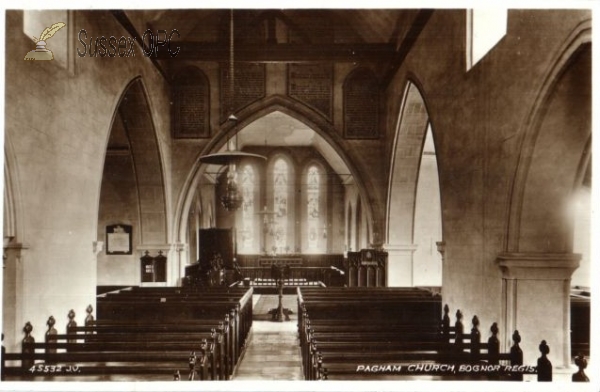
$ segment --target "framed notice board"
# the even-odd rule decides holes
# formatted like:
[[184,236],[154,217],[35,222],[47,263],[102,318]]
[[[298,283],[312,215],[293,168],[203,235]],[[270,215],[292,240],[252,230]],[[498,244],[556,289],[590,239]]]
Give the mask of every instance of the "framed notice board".
[[118,224],[115,225],[110,225],[106,226],[106,251],[107,255],[132,255],[132,225]]

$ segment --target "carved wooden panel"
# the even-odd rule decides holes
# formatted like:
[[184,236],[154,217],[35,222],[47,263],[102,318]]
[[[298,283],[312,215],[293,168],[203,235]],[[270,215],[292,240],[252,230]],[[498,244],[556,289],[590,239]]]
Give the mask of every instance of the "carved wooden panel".
[[373,249],[364,249],[359,252],[348,252],[347,279],[347,283],[348,287],[385,287],[385,278],[387,259],[388,253]]

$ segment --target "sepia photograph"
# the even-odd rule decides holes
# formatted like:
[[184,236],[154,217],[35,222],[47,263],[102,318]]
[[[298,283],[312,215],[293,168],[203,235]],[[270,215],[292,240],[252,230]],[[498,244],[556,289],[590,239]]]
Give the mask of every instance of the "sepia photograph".
[[183,4],[72,4],[58,8],[51,4],[6,5],[4,16],[2,143],[4,147],[1,390],[247,391],[548,390],[598,391],[600,378],[594,348],[592,292],[598,294],[592,183],[593,73],[593,2],[549,2],[547,7],[454,5],[382,4],[207,4],[187,2]]

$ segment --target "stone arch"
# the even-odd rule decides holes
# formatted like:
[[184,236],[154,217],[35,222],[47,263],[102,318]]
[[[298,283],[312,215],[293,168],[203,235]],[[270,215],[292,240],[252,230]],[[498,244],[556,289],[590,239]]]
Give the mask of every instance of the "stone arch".
[[[569,205],[576,188],[581,184],[590,154],[592,74],[591,69],[591,20],[580,23],[565,40],[544,74],[534,103],[520,130],[522,137],[516,170],[509,196],[508,215],[504,251],[497,256],[497,263],[503,274],[503,298],[504,330],[518,329],[524,334],[534,332],[544,336],[550,347],[555,347],[554,351],[558,366],[568,366],[571,361],[570,343],[570,287],[572,274],[578,267],[582,255],[573,253],[573,221],[569,215]],[[521,346],[525,354],[537,352],[535,342],[526,342]],[[553,302],[552,313],[538,304]],[[543,326],[538,322],[544,320]]]
[[[565,41],[544,80],[531,111],[523,126],[523,140],[510,196],[509,215],[505,248],[507,252],[553,252],[560,253],[571,252],[572,226],[565,217],[565,205],[578,180],[582,179],[587,165],[582,164],[590,153],[591,117],[591,73],[584,75],[591,65],[591,20],[580,24]],[[557,156],[562,164],[556,165]],[[559,110],[559,106],[570,111]]]
[[11,242],[23,242],[22,235],[20,215],[21,215],[20,199],[20,193],[16,160],[12,146],[7,134],[5,140],[4,153],[4,201],[3,220],[4,240],[5,246]]
[[[420,162],[420,156],[430,120],[424,98],[417,84],[409,80],[406,85],[394,140],[390,168],[387,208],[386,240],[388,244],[407,244],[412,243],[414,220],[414,207],[416,195],[416,186]],[[394,202],[402,199],[401,203]]]
[[[343,140],[336,129],[324,118],[303,104],[281,95],[273,95],[252,104],[236,113],[238,122],[234,129],[228,122],[223,127],[198,155],[196,160],[190,171],[180,194],[175,211],[174,230],[176,241],[183,241],[186,228],[185,218],[190,207],[193,195],[203,173],[205,166],[200,163],[199,158],[204,155],[216,152],[224,145],[233,132],[237,133],[251,123],[262,117],[275,111],[279,111],[305,124],[322,137],[337,153],[349,170],[359,191],[369,200],[369,192],[355,165],[351,161],[342,147]],[[374,216],[383,216],[382,211],[377,211],[369,204],[365,212],[371,222]],[[377,230],[373,226],[371,230]]]
[[2,313],[2,330],[6,337],[3,344],[7,351],[15,351],[20,350],[17,337],[21,336],[21,326],[17,325],[17,320],[22,320],[22,301],[26,296],[22,282],[22,257],[27,249],[24,243],[22,221],[21,200],[18,176],[18,168],[14,151],[7,132],[5,138],[4,153],[4,192],[3,215],[3,253],[2,296],[3,300]]
[[[387,275],[388,279],[388,285],[396,285],[409,286],[413,284],[413,254],[417,247],[414,243],[415,213],[418,180],[421,167],[422,154],[429,126],[435,143],[435,131],[431,121],[422,89],[414,77],[408,77],[401,103],[395,136],[393,141],[388,185],[386,223],[386,248],[389,254],[390,268]],[[439,162],[436,161],[438,168],[439,173]]]
[[140,77],[131,82],[125,90],[122,100],[119,105],[122,116],[127,125],[127,129],[133,157],[138,186],[140,207],[141,233],[142,244],[167,244],[167,219],[166,196],[162,160],[155,127],[151,112],[147,92]]
[[[121,161],[117,164],[127,169],[130,177],[127,193],[132,195],[131,200],[136,210],[131,216],[131,223],[134,227],[132,255],[128,258],[135,259],[142,253],[136,251],[136,247],[142,247],[156,254],[160,250],[167,254],[168,248],[167,199],[163,167],[163,161],[148,94],[144,85],[142,78],[138,76],[130,81],[125,87],[114,109],[106,141],[106,152],[103,169],[102,180],[99,191],[98,220],[98,232],[101,240],[108,214],[112,207],[102,197],[103,187],[108,186],[105,170],[112,162],[116,164],[115,159]],[[102,255],[98,255],[98,268],[109,267],[102,264]],[[131,278],[136,284],[139,275],[132,269],[129,273],[136,276]],[[115,141],[113,131],[120,126],[120,135]]]

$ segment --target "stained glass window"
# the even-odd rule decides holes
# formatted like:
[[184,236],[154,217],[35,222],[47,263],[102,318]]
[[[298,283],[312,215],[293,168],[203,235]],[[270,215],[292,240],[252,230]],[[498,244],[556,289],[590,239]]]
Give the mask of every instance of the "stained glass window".
[[307,218],[308,240],[308,248],[311,250],[317,250],[319,243],[319,220],[320,215],[319,208],[320,203],[319,174],[319,169],[315,166],[311,166],[307,172]]
[[277,253],[286,253],[288,250],[287,238],[288,216],[288,194],[289,170],[288,165],[284,159],[278,159],[275,163],[273,167],[274,205],[274,237],[273,241],[274,247],[273,251]]
[[240,252],[250,252],[255,250],[254,222],[255,216],[255,190],[256,184],[255,173],[253,167],[249,165],[245,165],[242,169],[241,174],[241,190],[243,197],[243,201],[241,215],[242,224],[241,225],[241,229],[238,233],[238,246]]

